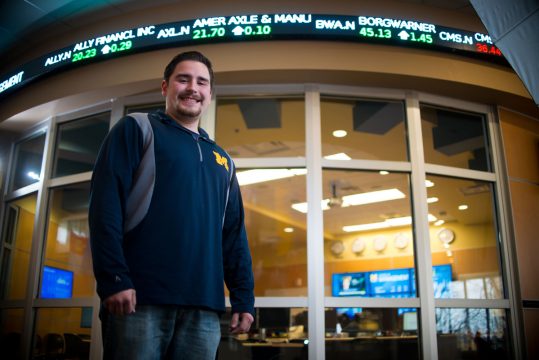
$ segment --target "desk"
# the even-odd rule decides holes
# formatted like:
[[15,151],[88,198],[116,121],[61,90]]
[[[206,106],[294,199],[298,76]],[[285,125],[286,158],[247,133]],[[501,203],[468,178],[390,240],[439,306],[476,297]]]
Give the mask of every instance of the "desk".
[[[397,360],[408,359],[419,360],[419,345],[417,336],[362,336],[358,337],[325,337],[326,359],[349,360],[356,360],[361,358],[379,360]],[[308,360],[308,345],[304,344],[302,339],[294,339],[292,343],[288,339],[280,338],[269,338],[265,341],[250,340],[227,337],[222,340],[219,349],[219,360],[234,360],[240,358],[263,360],[277,359],[282,360]]]
[[417,336],[361,336],[357,337],[338,337],[326,338],[326,359],[353,360],[361,358],[377,360],[400,360],[407,359],[419,360],[419,345]]
[[308,346],[302,342],[289,342],[288,339],[272,339],[270,338],[265,341],[240,341],[242,347],[250,350],[251,358],[257,360],[282,359],[303,359],[308,360]]
[[284,348],[302,348],[307,345],[302,343],[274,342],[245,342],[241,344],[246,347],[264,347],[269,348],[267,347]]

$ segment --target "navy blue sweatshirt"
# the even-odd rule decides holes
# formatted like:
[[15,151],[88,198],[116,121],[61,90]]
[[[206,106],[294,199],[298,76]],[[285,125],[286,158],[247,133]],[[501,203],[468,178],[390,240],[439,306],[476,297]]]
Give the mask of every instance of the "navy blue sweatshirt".
[[203,308],[221,312],[225,311],[224,292],[224,281],[228,287],[233,312],[254,312],[253,278],[252,265],[244,224],[243,204],[232,160],[202,129],[197,134],[181,126],[163,112],[151,112],[149,116],[154,138],[155,170],[154,188],[149,207],[141,221],[132,229],[124,232],[127,199],[133,183],[133,179],[144,152],[144,139],[140,128],[132,117],[126,116],[113,127],[102,145],[93,173],[89,212],[90,238],[98,294],[102,300],[120,291],[133,288],[137,291],[137,304],[164,304]]

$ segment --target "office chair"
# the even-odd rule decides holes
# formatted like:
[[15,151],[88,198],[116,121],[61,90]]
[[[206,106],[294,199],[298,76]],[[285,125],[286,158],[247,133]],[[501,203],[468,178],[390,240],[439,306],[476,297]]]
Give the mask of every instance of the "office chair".
[[47,333],[44,338],[45,350],[45,358],[53,360],[58,359],[63,359],[64,349],[64,340],[61,334],[55,333]]
[[89,355],[89,350],[90,342],[83,340],[78,334],[70,333],[64,333],[65,345],[65,352],[64,357],[66,360],[69,359],[77,360],[88,359]]

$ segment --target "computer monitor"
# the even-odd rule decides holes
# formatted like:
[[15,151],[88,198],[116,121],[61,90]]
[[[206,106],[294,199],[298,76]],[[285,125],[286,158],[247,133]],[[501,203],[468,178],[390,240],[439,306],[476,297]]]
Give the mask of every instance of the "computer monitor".
[[411,297],[411,292],[412,288],[411,281],[412,280],[411,273],[411,269],[407,268],[402,269],[394,269],[374,271],[369,273],[368,282],[368,292],[371,297],[383,297],[394,298]]
[[418,325],[417,312],[405,312],[403,315],[403,331],[408,332],[410,332],[417,331],[418,327]]
[[40,298],[72,298],[73,282],[74,277],[72,271],[52,267],[44,265],[41,285]]
[[286,332],[290,325],[290,308],[257,308],[258,328],[265,328],[270,330]]
[[338,273],[332,275],[332,296],[365,296],[367,293],[367,273]]
[[93,309],[92,307],[83,307],[81,310],[81,314],[80,327],[83,328],[91,328],[92,325]]
[[338,316],[336,308],[326,308],[325,311],[325,331],[328,332],[335,332],[336,330],[337,325],[338,321],[337,316]]

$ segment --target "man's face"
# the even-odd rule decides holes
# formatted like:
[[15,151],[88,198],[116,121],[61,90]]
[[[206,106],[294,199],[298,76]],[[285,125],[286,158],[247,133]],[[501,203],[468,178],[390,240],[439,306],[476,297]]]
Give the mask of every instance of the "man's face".
[[186,60],[177,64],[173,73],[167,81],[163,80],[162,85],[162,93],[166,98],[166,113],[177,121],[184,124],[191,124],[198,121],[203,111],[207,108],[211,101],[211,92],[210,77],[208,69],[205,65],[197,61]]

